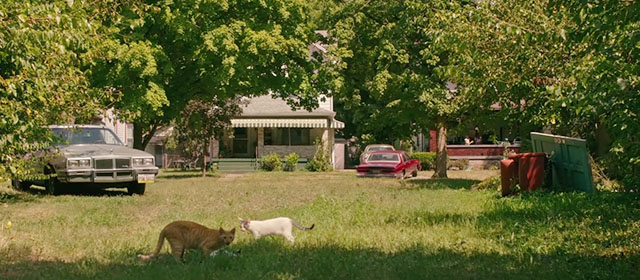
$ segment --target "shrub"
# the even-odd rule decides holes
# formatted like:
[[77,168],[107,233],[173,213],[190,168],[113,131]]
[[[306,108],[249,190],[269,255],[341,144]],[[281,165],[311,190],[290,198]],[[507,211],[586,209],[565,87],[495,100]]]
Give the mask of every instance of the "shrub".
[[471,189],[474,190],[500,190],[501,188],[501,177],[499,176],[492,176],[480,182],[473,185],[472,185]]
[[285,156],[285,170],[288,171],[295,171],[297,168],[298,161],[300,157],[298,154],[294,153],[291,153]]
[[277,154],[273,153],[271,153],[261,158],[261,168],[266,171],[281,171],[283,170],[283,166],[282,162]]
[[333,170],[332,169],[329,152],[325,151],[324,146],[322,141],[317,141],[316,139],[315,143],[316,147],[316,152],[313,158],[307,163],[306,168],[308,171],[317,172],[324,172]]
[[411,158],[416,159],[420,161],[422,170],[433,170],[435,167],[436,153],[434,152],[418,152],[411,154]]

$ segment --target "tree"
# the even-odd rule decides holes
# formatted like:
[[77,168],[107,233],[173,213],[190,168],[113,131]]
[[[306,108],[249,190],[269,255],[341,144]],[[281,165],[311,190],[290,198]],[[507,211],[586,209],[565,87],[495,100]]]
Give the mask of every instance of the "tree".
[[112,86],[122,93],[122,100],[114,105],[134,124],[134,147],[143,150],[157,128],[168,124],[179,115],[191,99],[205,100],[210,99],[225,100],[239,95],[248,96],[262,95],[271,92],[293,104],[309,108],[317,106],[317,91],[313,90],[313,61],[309,59],[308,44],[313,41],[314,35],[312,27],[308,21],[308,7],[303,0],[248,0],[204,1],[192,0],[188,1],[167,1],[149,4],[137,0],[114,6],[118,11],[119,17],[105,19],[105,24],[117,30],[110,47],[105,51],[104,59],[94,66],[94,81],[97,85]]
[[479,2],[473,10],[468,10],[459,17],[451,32],[464,39],[454,50],[459,60],[454,63],[458,69],[456,79],[493,102],[500,102],[504,112],[505,121],[518,122],[529,130],[543,130],[553,133],[584,138],[590,143],[592,154],[601,155],[609,174],[622,180],[627,186],[640,185],[640,149],[637,140],[640,130],[636,117],[640,111],[640,100],[637,96],[640,89],[640,71],[637,47],[640,37],[637,31],[640,24],[640,3],[636,1],[604,1],[596,6],[582,1],[571,2],[544,0],[525,1]]
[[56,124],[72,124],[77,119],[87,119],[97,112],[101,104],[110,101],[110,91],[91,87],[85,75],[87,66],[94,57],[94,47],[100,43],[105,31],[92,14],[87,12],[89,5],[70,1],[9,1],[0,2],[0,177],[24,177],[31,171],[21,158],[31,152],[48,147],[53,138],[45,125]]
[[451,67],[452,48],[447,44],[455,38],[448,32],[448,21],[445,17],[462,9],[462,5],[445,1],[416,2],[412,1],[360,1],[346,2],[334,13],[335,24],[329,31],[331,37],[336,41],[327,54],[321,69],[322,77],[321,83],[334,94],[337,105],[338,117],[346,121],[346,134],[383,142],[390,142],[396,139],[408,139],[417,132],[425,132],[432,128],[438,128],[438,143],[436,177],[446,177],[446,140],[447,126],[458,123],[464,109],[473,107],[476,101],[468,96],[469,90],[461,86],[455,90],[447,85],[453,82],[455,68]]
[[212,99],[193,99],[188,102],[176,123],[175,129],[178,142],[180,143],[186,152],[196,158],[202,158],[202,176],[206,177],[206,162],[207,150],[213,138],[221,139],[224,131],[230,124],[231,118],[241,113],[240,102],[240,98],[220,99],[215,97]]

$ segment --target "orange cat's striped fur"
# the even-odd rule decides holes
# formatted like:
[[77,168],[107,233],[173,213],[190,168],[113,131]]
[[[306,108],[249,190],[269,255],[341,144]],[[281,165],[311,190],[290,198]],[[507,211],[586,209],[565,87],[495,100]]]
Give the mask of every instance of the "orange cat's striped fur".
[[171,246],[172,254],[176,261],[184,261],[183,256],[185,250],[192,249],[200,249],[206,259],[212,252],[232,243],[235,236],[235,228],[229,231],[221,229],[210,229],[202,225],[188,221],[175,221],[164,227],[160,234],[156,250],[150,255],[138,255],[138,257],[144,260],[152,259],[158,255],[166,238]]

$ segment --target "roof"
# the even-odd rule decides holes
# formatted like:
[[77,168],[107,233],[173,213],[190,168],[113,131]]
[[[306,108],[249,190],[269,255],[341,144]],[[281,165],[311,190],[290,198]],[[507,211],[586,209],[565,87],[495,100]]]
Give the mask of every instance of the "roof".
[[287,102],[279,98],[275,98],[271,95],[265,95],[263,96],[254,97],[248,100],[248,104],[241,106],[243,113],[237,118],[253,118],[258,117],[262,118],[297,117],[303,118],[308,117],[321,117],[332,118],[335,116],[335,112],[321,108],[317,108],[309,112],[306,110],[301,108],[294,111]]
[[74,124],[70,125],[49,125],[48,128],[89,128],[106,128],[105,125],[100,125],[82,124]]

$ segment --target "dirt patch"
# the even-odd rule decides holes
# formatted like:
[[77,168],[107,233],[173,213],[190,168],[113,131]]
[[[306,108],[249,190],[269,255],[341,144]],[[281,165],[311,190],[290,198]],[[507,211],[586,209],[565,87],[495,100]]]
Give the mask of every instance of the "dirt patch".
[[220,178],[219,181],[232,181],[238,178],[240,178],[244,176],[244,174],[236,173],[227,173],[229,174],[224,174],[223,177]]

